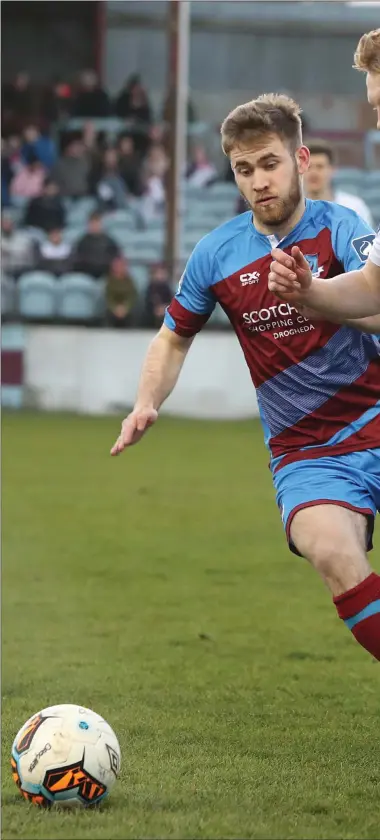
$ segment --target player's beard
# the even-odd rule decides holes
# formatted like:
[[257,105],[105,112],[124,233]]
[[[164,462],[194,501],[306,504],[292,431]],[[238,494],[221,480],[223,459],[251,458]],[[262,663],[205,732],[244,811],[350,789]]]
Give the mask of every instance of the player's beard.
[[287,197],[278,197],[266,205],[255,204],[251,205],[254,216],[262,225],[275,229],[289,220],[300,203],[302,196],[301,180],[297,169],[295,166]]

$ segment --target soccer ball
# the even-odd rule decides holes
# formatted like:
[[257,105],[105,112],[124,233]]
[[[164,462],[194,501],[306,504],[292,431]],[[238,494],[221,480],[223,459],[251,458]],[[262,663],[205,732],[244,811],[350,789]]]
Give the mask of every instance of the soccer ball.
[[43,807],[49,807],[55,803],[76,803],[86,806],[98,804],[111,790],[119,773],[121,757],[119,744],[115,734],[107,722],[99,715],[89,709],[69,704],[64,704],[46,708],[31,717],[18,732],[13,743],[11,761],[13,778],[25,799]]

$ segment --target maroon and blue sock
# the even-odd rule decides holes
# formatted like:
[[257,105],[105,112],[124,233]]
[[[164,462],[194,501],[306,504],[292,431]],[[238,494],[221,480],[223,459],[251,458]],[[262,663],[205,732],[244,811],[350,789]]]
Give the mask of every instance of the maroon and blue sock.
[[338,614],[352,632],[357,641],[376,659],[380,661],[380,575],[373,572],[357,586],[334,598]]

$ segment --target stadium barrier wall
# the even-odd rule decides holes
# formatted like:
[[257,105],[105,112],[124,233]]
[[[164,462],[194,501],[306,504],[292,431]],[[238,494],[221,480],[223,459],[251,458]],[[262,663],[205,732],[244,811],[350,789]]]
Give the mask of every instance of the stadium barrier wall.
[[[69,411],[96,415],[125,412],[133,405],[143,358],[154,333],[140,330],[124,331],[75,327],[26,326],[20,329],[19,325],[4,325],[2,333],[2,347],[10,345],[12,332],[19,342],[22,333],[24,343],[23,354],[23,405],[49,411]],[[204,419],[238,419],[258,416],[257,398],[241,350],[234,334],[204,332],[197,337],[187,358],[176,389],[164,405],[161,412],[174,416]]]

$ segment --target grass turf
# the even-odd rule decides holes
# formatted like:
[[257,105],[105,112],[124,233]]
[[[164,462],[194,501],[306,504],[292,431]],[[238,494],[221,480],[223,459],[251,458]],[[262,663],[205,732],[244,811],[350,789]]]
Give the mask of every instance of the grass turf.
[[[163,419],[139,446],[114,461],[107,454],[119,428],[117,420],[24,414],[3,416],[3,839],[112,838],[376,838],[380,837],[379,669],[338,620],[328,594],[306,562],[288,553],[274,496],[258,423],[200,423]],[[10,778],[9,757],[14,734],[28,716],[43,706],[70,701],[94,708],[107,718],[119,736],[123,759],[122,775],[107,803],[98,812],[42,812],[24,802]],[[378,544],[372,560],[379,570]]]

